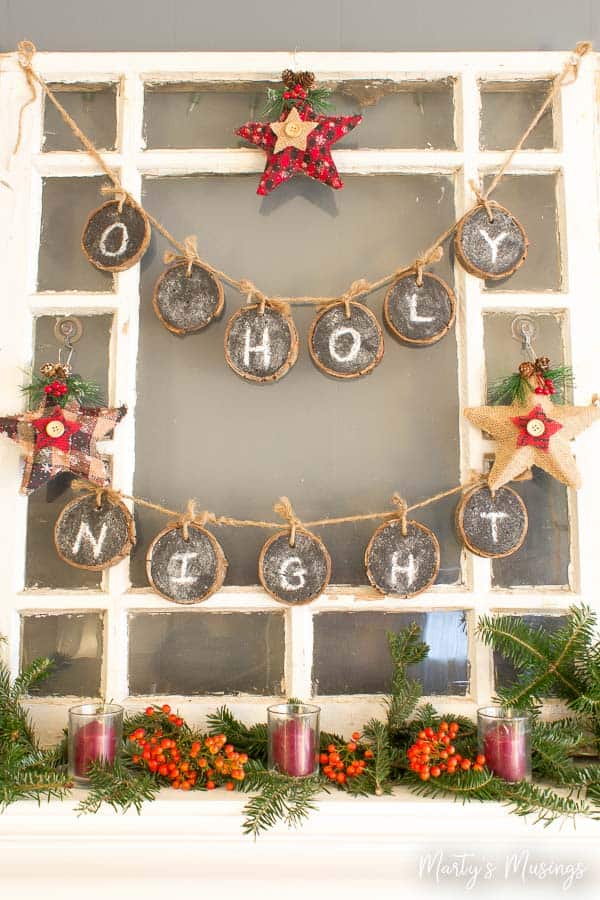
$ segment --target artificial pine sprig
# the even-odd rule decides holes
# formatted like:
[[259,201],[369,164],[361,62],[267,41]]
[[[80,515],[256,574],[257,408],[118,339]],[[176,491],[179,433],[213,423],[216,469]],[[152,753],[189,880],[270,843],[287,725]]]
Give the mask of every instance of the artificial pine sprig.
[[294,72],[286,69],[282,74],[282,86],[268,88],[263,115],[268,118],[280,118],[284,111],[288,111],[295,107],[303,107],[308,102],[316,114],[325,114],[332,107],[329,99],[331,92],[327,87],[315,87],[315,78],[312,72]]
[[70,402],[76,402],[81,406],[97,406],[103,402],[101,390],[96,383],[85,379],[76,374],[67,374],[62,379],[52,376],[47,376],[34,374],[30,382],[21,388],[22,392],[27,398],[28,406],[32,409],[36,408],[45,401],[64,408]]
[[[536,385],[531,383],[531,375],[527,376],[520,371],[497,380],[488,389],[488,404],[493,405],[510,405],[516,402],[520,405],[525,405],[529,397],[535,390]],[[569,366],[558,366],[543,370],[543,379],[551,382],[554,389],[552,393],[553,401],[559,403],[565,403],[567,393],[574,385],[573,369]]]

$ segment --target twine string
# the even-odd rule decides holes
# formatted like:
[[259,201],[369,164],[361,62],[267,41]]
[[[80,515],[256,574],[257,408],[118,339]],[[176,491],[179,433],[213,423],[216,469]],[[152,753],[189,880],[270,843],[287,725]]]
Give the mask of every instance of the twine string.
[[291,547],[295,546],[297,528],[302,526],[301,520],[297,517],[289,499],[283,495],[273,507],[274,512],[288,523],[290,528],[289,543]]
[[[281,297],[268,298],[253,284],[251,292],[247,288],[249,283],[247,279],[237,279],[200,258],[195,247],[180,241],[159,221],[150,213],[122,186],[118,174],[108,166],[91,140],[87,137],[60,102],[43,78],[33,69],[33,59],[37,49],[31,41],[20,41],[17,50],[17,61],[25,76],[31,95],[21,108],[16,142],[14,152],[18,151],[21,142],[23,115],[28,106],[36,100],[36,83],[54,106],[63,120],[110,181],[122,205],[125,201],[136,209],[188,263],[189,273],[194,262],[246,297],[250,292],[256,299],[263,314],[266,305],[283,304],[288,310],[291,304],[321,306],[343,301],[347,318],[349,316],[351,299],[369,295],[390,284],[402,275],[415,271],[421,287],[424,269],[441,258],[439,251],[446,240],[451,237],[464,217],[470,214],[483,204],[490,216],[491,210],[487,200],[502,180],[514,157],[521,149],[562,87],[575,81],[578,75],[582,58],[593,48],[590,42],[580,42],[569,56],[562,70],[555,78],[547,96],[514,148],[510,151],[487,189],[481,193],[476,187],[476,203],[435,239],[427,251],[417,256],[410,265],[399,268],[373,282],[361,281],[355,283],[339,297],[313,296]],[[360,288],[353,292],[353,287],[359,284]]]
[[192,269],[198,258],[197,245],[197,235],[189,235],[183,239],[184,252],[179,254],[169,250],[165,251],[163,258],[164,264],[181,263],[187,263],[186,271],[187,277],[191,277]]
[[396,511],[393,515],[394,518],[399,518],[401,523],[401,532],[403,537],[406,537],[408,533],[407,522],[408,505],[403,497],[395,492],[391,499],[392,503],[396,506]]

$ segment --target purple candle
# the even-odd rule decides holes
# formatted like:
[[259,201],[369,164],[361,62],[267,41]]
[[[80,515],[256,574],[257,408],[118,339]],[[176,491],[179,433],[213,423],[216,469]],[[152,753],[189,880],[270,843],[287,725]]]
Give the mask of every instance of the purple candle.
[[84,704],[69,709],[69,771],[72,776],[80,780],[87,780],[89,767],[94,761],[103,761],[110,764],[116,761],[122,742],[122,726],[123,708],[115,704]]
[[486,758],[486,764],[493,773],[507,782],[517,782],[531,777],[530,721],[529,716],[498,707],[490,707],[478,711],[479,741],[480,747]]
[[318,769],[319,729],[319,708],[305,704],[282,704],[269,708],[269,766],[292,777],[304,777],[314,774]]

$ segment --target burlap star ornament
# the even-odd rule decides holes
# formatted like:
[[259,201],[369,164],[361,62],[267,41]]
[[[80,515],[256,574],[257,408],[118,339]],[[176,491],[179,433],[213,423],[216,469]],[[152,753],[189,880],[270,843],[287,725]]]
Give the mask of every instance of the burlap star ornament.
[[600,418],[600,408],[594,405],[583,407],[554,404],[549,397],[532,393],[524,405],[516,402],[509,406],[485,406],[465,409],[464,413],[468,420],[492,436],[497,442],[495,460],[488,479],[489,487],[494,490],[511,481],[535,465],[566,485],[577,488],[581,485],[581,478],[571,451],[570,441]]

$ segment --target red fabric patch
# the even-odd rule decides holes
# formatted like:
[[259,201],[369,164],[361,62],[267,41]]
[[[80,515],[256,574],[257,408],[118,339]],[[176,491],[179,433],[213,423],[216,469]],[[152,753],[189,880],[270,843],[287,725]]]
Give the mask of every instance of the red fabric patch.
[[[519,433],[517,439],[517,447],[531,446],[544,451],[548,451],[550,438],[563,427],[560,423],[549,418],[544,411],[542,407],[538,405],[526,416],[513,417],[511,420],[519,429]],[[544,431],[540,435],[532,434],[527,430],[528,424],[534,420],[541,422],[544,427]]]
[[[70,448],[71,436],[82,428],[79,423],[66,420],[64,416],[61,408],[57,406],[51,416],[33,420],[32,425],[37,433],[35,443],[35,449],[39,450],[49,447],[54,447],[67,452]],[[64,433],[60,436],[55,438],[49,435],[46,430],[47,425],[54,421],[60,422],[64,429]]]

